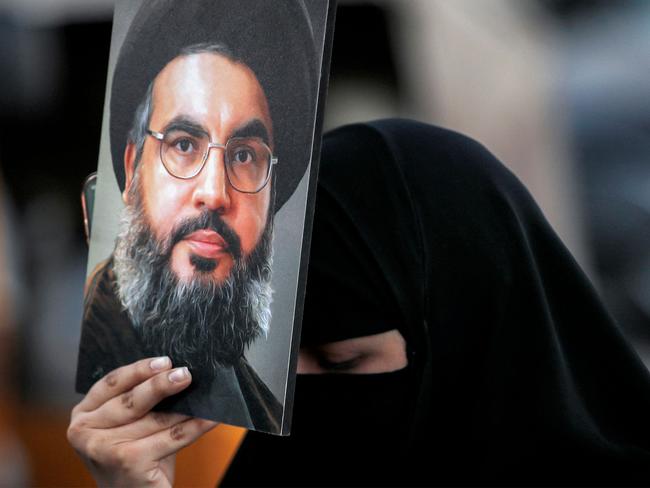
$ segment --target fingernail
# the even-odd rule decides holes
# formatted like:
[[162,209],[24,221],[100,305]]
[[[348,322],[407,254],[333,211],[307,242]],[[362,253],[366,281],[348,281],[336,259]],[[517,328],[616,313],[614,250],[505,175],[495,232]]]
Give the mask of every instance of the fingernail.
[[165,356],[161,357],[160,357],[153,359],[150,363],[150,368],[155,371],[159,371],[169,366],[170,365],[170,361],[169,357]]
[[168,376],[169,380],[174,383],[178,383],[183,382],[187,379],[191,377],[189,371],[187,367],[183,367],[173,370]]

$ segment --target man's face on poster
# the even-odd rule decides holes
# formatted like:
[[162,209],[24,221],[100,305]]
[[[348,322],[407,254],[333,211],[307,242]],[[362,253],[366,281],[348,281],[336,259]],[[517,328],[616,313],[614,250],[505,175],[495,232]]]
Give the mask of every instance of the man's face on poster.
[[[254,173],[250,162],[266,160],[252,155],[270,154],[273,143],[272,125],[266,96],[255,74],[245,65],[213,51],[178,56],[164,67],[153,82],[146,130],[140,156],[135,141],[128,142],[125,152],[125,184],[123,198],[126,205],[114,254],[114,265],[120,298],[150,355],[171,355],[173,360],[209,372],[242,356],[246,346],[268,328],[270,320],[271,286],[271,181],[269,172]],[[250,189],[256,182],[255,191],[240,191],[233,184]]]
[[[211,147],[202,170],[193,178],[181,179],[170,174],[161,161],[160,141],[147,136],[139,165],[142,206],[156,240],[168,239],[175,228],[186,219],[191,219],[206,211],[215,212],[234,234],[234,243],[213,230],[197,230],[173,245],[170,262],[171,269],[181,281],[188,281],[209,270],[210,278],[220,284],[231,275],[235,257],[248,257],[259,242],[268,222],[271,190],[269,183],[258,193],[242,193],[233,188],[226,175],[225,150],[221,147]],[[266,96],[255,75],[248,67],[215,53],[201,53],[174,58],[156,77],[153,87],[153,108],[149,124],[151,130],[164,133],[176,127],[202,131],[209,136],[210,141],[225,145],[230,138],[252,135],[260,136],[271,146],[272,126]],[[125,154],[126,185],[123,195],[127,205],[134,176],[136,151],[133,144],[128,144]],[[187,142],[179,141],[179,150],[186,150]]]

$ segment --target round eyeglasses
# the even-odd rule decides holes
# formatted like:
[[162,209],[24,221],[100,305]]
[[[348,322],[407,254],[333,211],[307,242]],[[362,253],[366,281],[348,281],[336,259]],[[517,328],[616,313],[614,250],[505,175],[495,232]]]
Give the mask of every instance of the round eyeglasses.
[[227,178],[231,186],[236,190],[243,193],[256,193],[262,190],[270,180],[272,166],[277,164],[277,158],[273,157],[270,149],[259,137],[234,137],[229,139],[225,145],[211,142],[208,133],[190,133],[183,130],[175,129],[162,133],[147,129],[147,133],[160,142],[160,155],[163,165],[170,175],[180,179],[190,179],[196,177],[202,170],[207,160],[210,148],[224,149],[224,158]]

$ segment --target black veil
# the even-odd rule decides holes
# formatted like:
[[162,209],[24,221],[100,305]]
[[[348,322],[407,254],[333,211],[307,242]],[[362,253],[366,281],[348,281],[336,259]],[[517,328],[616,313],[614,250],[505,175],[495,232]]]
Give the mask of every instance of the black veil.
[[340,128],[324,136],[303,325],[303,344],[323,343],[397,328],[406,339],[409,365],[404,371],[383,375],[299,375],[296,386],[294,436],[285,439],[249,434],[223,484],[455,484],[650,485],[650,375],[602,304],[593,287],[545,219],[524,186],[480,144],[457,133],[413,121],[385,120]]

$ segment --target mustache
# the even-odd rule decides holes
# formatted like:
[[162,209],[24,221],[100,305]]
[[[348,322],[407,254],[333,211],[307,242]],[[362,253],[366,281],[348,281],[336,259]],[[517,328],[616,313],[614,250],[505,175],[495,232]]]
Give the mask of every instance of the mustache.
[[240,260],[242,255],[241,244],[240,238],[234,230],[227,224],[223,220],[217,211],[204,210],[201,214],[195,217],[186,218],[173,228],[171,232],[168,247],[169,252],[178,243],[194,232],[201,230],[211,230],[219,234],[223,239],[227,245],[227,252],[230,253],[235,261]]

